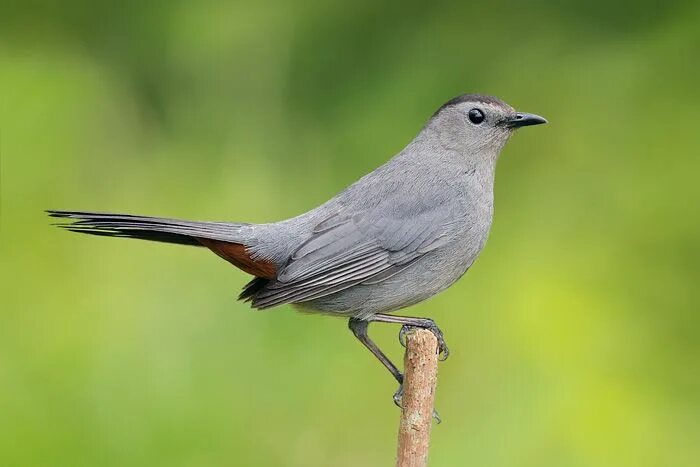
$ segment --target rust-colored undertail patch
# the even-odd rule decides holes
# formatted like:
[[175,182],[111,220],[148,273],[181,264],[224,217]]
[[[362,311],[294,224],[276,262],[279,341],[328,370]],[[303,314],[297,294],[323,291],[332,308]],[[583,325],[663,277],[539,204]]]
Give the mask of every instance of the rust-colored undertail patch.
[[244,271],[254,276],[271,279],[275,277],[277,273],[276,267],[271,261],[256,260],[251,257],[244,245],[216,240],[203,238],[196,238],[200,243],[211,250],[219,256]]

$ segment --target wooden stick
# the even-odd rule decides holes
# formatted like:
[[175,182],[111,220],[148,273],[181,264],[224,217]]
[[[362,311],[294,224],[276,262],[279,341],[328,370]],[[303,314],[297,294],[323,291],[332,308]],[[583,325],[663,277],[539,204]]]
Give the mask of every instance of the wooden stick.
[[398,436],[397,467],[423,467],[427,465],[428,452],[433,416],[438,363],[437,340],[434,334],[429,330],[413,328],[406,332],[406,350],[404,360],[404,378],[401,416]]

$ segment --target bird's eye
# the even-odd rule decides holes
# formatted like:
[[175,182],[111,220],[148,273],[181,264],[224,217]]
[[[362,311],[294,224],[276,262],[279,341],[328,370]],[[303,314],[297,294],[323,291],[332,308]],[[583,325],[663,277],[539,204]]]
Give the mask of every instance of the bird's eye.
[[481,110],[477,108],[472,108],[468,113],[468,117],[470,121],[474,124],[480,124],[485,120],[485,116]]

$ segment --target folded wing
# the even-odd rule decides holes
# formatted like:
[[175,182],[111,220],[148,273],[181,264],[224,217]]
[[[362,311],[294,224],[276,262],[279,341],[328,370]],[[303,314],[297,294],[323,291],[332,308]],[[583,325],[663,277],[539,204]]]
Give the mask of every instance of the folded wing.
[[286,264],[280,269],[276,278],[255,294],[251,304],[257,308],[267,308],[287,303],[299,303],[323,297],[357,285],[381,282],[403,270],[420,257],[446,243],[452,230],[448,212],[433,207],[409,215],[372,211],[347,216],[336,214],[317,225],[312,234],[294,253]]

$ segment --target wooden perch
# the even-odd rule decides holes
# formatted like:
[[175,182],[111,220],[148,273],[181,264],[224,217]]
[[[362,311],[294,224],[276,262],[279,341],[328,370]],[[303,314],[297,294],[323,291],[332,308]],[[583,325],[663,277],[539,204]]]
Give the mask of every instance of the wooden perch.
[[413,328],[406,332],[406,348],[404,360],[404,376],[402,406],[398,437],[397,467],[423,467],[427,465],[428,452],[433,416],[438,364],[437,339],[431,331],[417,328]]

